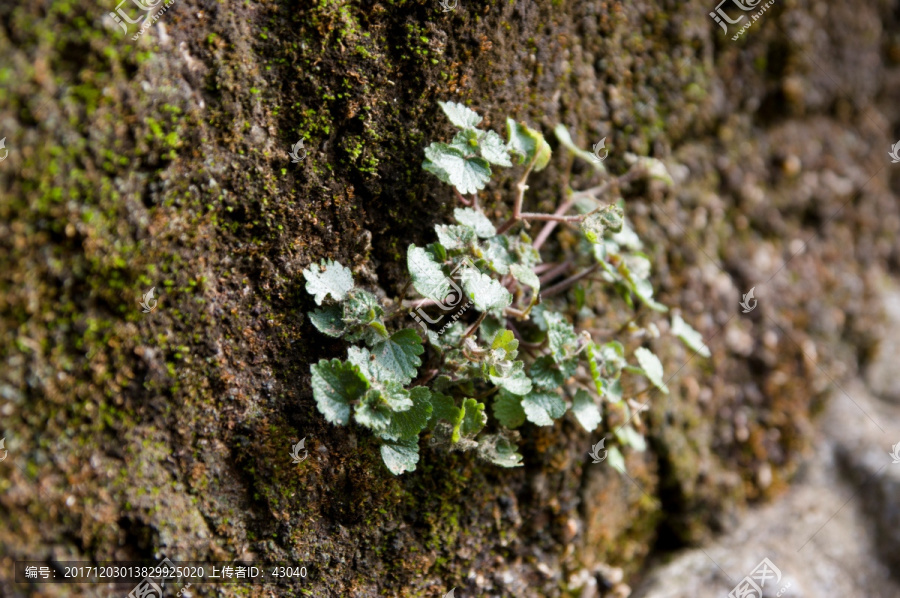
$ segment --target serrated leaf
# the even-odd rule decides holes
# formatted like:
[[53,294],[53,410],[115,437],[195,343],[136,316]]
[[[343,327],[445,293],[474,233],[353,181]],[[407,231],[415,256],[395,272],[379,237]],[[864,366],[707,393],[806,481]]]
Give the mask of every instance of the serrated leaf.
[[566,410],[566,406],[563,400],[558,394],[550,392],[531,392],[522,399],[522,407],[528,420],[533,423],[540,426],[546,426],[553,425],[554,420],[562,417]]
[[674,314],[672,318],[671,327],[671,332],[690,348],[704,357],[709,358],[711,354],[709,349],[703,341],[702,335],[682,319],[679,314]]
[[489,375],[491,382],[500,387],[516,395],[524,395],[532,391],[532,382],[526,375],[524,371],[524,363],[521,361],[515,361],[512,365],[511,369],[502,376],[493,374]]
[[509,237],[502,235],[487,240],[484,244],[482,250],[484,258],[492,270],[502,275],[509,273],[509,267],[513,262],[513,258],[508,249]]
[[551,149],[541,133],[508,117],[507,121],[508,133],[508,146],[510,151],[521,157],[519,164],[526,163],[533,163],[533,170],[537,172],[545,168],[549,161],[551,154]]
[[606,171],[605,167],[601,161],[597,160],[595,155],[578,147],[573,141],[566,127],[560,123],[555,127],[554,132],[561,144],[582,159],[591,164],[594,168],[600,172],[605,173]]
[[384,392],[378,388],[370,388],[366,393],[360,403],[356,405],[354,412],[355,422],[376,432],[381,432],[386,431],[390,423],[393,412],[384,397]]
[[426,387],[418,386],[409,390],[410,398],[413,404],[411,408],[405,411],[392,414],[390,424],[387,430],[381,434],[382,439],[393,440],[412,440],[417,439],[421,431],[426,427],[433,412],[431,401],[431,393]]
[[501,329],[494,336],[491,343],[491,347],[493,350],[500,349],[504,350],[506,359],[515,359],[519,343],[512,331],[507,329]]
[[509,151],[506,145],[498,134],[493,131],[486,131],[479,140],[479,147],[481,156],[486,160],[492,164],[508,167],[513,166],[509,156]]
[[344,425],[349,422],[350,412],[350,404],[361,397],[369,389],[369,384],[360,372],[359,368],[351,363],[343,362],[337,359],[321,360],[311,367],[312,377],[311,385],[318,409],[324,416],[328,422],[339,425]]
[[463,225],[436,225],[434,228],[437,234],[440,244],[448,250],[455,250],[464,249],[475,243],[476,237],[475,231],[471,227]]
[[343,303],[342,319],[348,330],[347,340],[351,342],[364,339],[369,345],[388,337],[388,333],[381,319],[384,312],[373,294],[360,289],[352,289]]
[[312,264],[302,272],[307,282],[305,286],[307,292],[313,295],[317,305],[321,305],[324,299],[330,295],[335,301],[342,301],[353,287],[352,272],[337,262],[330,260],[323,260],[318,264]]
[[456,221],[463,225],[472,229],[478,237],[486,239],[496,236],[496,229],[489,219],[482,212],[469,208],[456,208],[454,211],[454,217]]
[[374,364],[384,372],[380,377],[395,380],[405,385],[413,380],[421,363],[419,356],[424,352],[421,337],[412,329],[403,329],[393,334],[388,340],[378,343],[372,347],[372,353],[375,357]]
[[465,276],[463,283],[466,294],[478,310],[483,312],[487,311],[504,309],[512,303],[512,297],[508,290],[498,281],[485,274],[471,271],[470,275]]
[[414,471],[419,460],[418,440],[411,440],[409,441],[386,442],[380,446],[380,452],[384,463],[392,474],[399,475],[408,471]]
[[574,396],[572,410],[576,418],[586,431],[591,432],[601,423],[602,419],[600,411],[593,398],[587,392],[582,389],[577,389]]
[[640,347],[635,350],[634,354],[637,359],[644,374],[653,385],[660,389],[664,393],[668,395],[669,391],[663,379],[664,373],[662,364],[657,356],[649,350],[643,347]]
[[548,341],[551,354],[557,363],[561,363],[571,358],[577,351],[578,337],[575,332],[573,327],[565,318],[562,314],[555,312],[544,312],[544,319],[547,325]]
[[410,245],[407,254],[407,266],[415,289],[424,297],[440,302],[445,298],[451,289],[450,282],[441,269],[440,265],[434,261],[431,255],[423,249],[414,245]]
[[311,323],[321,332],[329,336],[336,337],[342,336],[346,329],[342,317],[343,309],[338,305],[334,305],[323,308],[314,310],[308,314]]
[[438,103],[452,124],[461,129],[465,129],[477,127],[481,123],[482,119],[475,111],[459,103],[453,102],[445,102],[439,101]]
[[604,233],[608,231],[613,233],[622,231],[624,219],[624,210],[617,204],[611,204],[589,215],[582,221],[581,226],[586,238],[593,243],[600,243],[603,239]]
[[548,355],[544,355],[535,360],[531,366],[529,374],[535,386],[539,388],[548,390],[558,388],[565,382],[566,377],[552,357]]
[[453,184],[461,194],[475,193],[485,187],[492,174],[488,162],[482,158],[476,157],[467,157],[463,151],[451,145],[440,143],[433,143],[425,150],[426,160],[423,164],[423,168],[439,177],[442,181]]
[[521,404],[521,397],[513,394],[501,389],[498,394],[492,406],[494,415],[501,425],[511,429],[521,426],[526,420],[526,415]]
[[503,467],[517,467],[522,465],[522,455],[516,452],[518,447],[508,439],[501,435],[488,435],[481,438],[478,445],[478,453],[480,457],[490,462]]
[[450,145],[455,148],[460,150],[466,158],[477,154],[479,133],[477,129],[466,129],[458,132],[451,141]]
[[485,405],[471,398],[468,398],[463,401],[463,406],[464,414],[459,426],[459,431],[462,437],[466,437],[470,438],[478,434],[484,427],[487,421],[487,417],[484,411]]

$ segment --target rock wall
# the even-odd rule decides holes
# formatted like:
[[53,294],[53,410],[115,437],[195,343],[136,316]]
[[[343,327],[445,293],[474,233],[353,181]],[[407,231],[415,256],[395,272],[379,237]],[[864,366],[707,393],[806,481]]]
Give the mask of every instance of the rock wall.
[[[0,585],[5,595],[91,595],[97,588],[12,584],[11,560],[248,559],[305,563],[312,573],[304,589],[316,596],[439,596],[455,585],[460,596],[562,596],[581,573],[620,567],[633,580],[648,554],[690,544],[728,526],[735,508],[782,492],[809,440],[812,416],[832,381],[853,373],[873,349],[880,315],[872,300],[874,281],[898,266],[899,178],[885,153],[900,131],[896,100],[900,80],[897,2],[779,2],[736,42],[722,34],[705,2],[465,2],[446,13],[437,2],[296,2],[179,0],[135,43],[107,14],[115,6],[84,0],[45,0],[0,6],[0,131],[10,155],[0,166],[0,408],[8,457],[0,466]],[[424,452],[418,472],[395,479],[381,466],[373,438],[358,429],[330,427],[317,412],[309,388],[309,363],[346,351],[310,326],[301,269],[324,257],[352,265],[359,279],[390,294],[405,282],[403,258],[407,244],[430,242],[431,224],[446,219],[456,200],[420,168],[425,143],[450,132],[435,103],[446,98],[469,103],[498,131],[507,114],[549,132],[562,122],[584,148],[606,136],[611,172],[623,172],[625,151],[664,159],[676,179],[675,188],[638,187],[626,196],[628,213],[648,245],[662,299],[705,335],[714,355],[700,362],[678,346],[660,344],[673,394],[654,401],[648,416],[650,451],[626,456],[630,478],[585,461],[591,439],[568,421],[522,434],[526,467],[503,472],[466,456]],[[534,209],[554,209],[564,181],[591,184],[591,174],[557,151],[548,170],[533,178],[528,203]],[[481,196],[491,213],[504,216],[511,182],[502,179]],[[288,447],[305,436],[311,458],[292,466]],[[737,302],[754,286],[759,308],[742,315]],[[286,153],[302,137],[309,155],[296,165]],[[154,286],[159,306],[144,314],[138,302]]]

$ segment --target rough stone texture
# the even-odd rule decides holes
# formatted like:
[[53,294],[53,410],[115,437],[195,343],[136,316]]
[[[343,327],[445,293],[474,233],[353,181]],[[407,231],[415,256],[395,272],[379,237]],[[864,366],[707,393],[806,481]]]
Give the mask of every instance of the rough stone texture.
[[[875,345],[874,280],[898,263],[898,173],[884,154],[898,131],[898,2],[779,3],[737,43],[721,36],[705,2],[470,2],[447,14],[434,2],[317,2],[179,0],[137,44],[122,35],[106,13],[114,6],[85,0],[0,3],[0,130],[11,153],[0,166],[0,411],[9,457],[0,464],[0,587],[4,596],[37,595],[39,588],[11,584],[12,559],[255,559],[308,564],[313,596],[437,596],[457,585],[457,595],[563,596],[570,574],[607,563],[635,576],[649,553],[701,540],[730,521],[734,507],[783,492],[811,435],[810,417],[830,383],[864,365]],[[430,224],[445,218],[455,203],[451,193],[419,170],[424,144],[450,131],[436,110],[439,98],[470,102],[497,130],[508,114],[548,131],[562,121],[584,147],[606,135],[611,171],[623,172],[625,150],[666,160],[679,183],[673,190],[642,186],[627,190],[628,213],[648,243],[662,297],[708,338],[714,356],[700,363],[672,342],[654,345],[675,377],[670,398],[656,398],[647,419],[650,451],[627,456],[632,480],[584,461],[591,440],[570,421],[524,432],[526,467],[508,472],[424,449],[419,472],[394,479],[382,467],[373,440],[359,429],[329,427],[315,410],[309,387],[309,363],[345,351],[307,324],[301,268],[325,256],[352,265],[360,280],[391,293],[405,282],[402,256],[408,242],[429,242]],[[558,152],[549,168],[531,181],[530,207],[553,209],[563,180],[590,185],[590,173]],[[496,216],[505,214],[509,180],[498,181],[482,198]],[[92,595],[92,587],[39,586],[41,596]],[[745,317],[736,310],[739,296],[755,285],[760,306]],[[289,446],[305,436],[312,458],[291,466]],[[143,315],[137,301],[153,285],[161,295],[157,310]],[[302,135],[310,156],[292,165],[285,153]]]

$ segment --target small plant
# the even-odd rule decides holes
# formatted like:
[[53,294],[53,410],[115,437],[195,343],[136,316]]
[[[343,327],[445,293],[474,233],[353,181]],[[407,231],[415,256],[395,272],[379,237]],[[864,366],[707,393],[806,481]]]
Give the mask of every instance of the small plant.
[[[596,430],[606,413],[618,412],[617,444],[645,450],[638,413],[647,407],[636,399],[653,388],[668,394],[661,362],[647,347],[638,346],[629,352],[621,340],[659,336],[656,325],[638,326],[642,305],[655,313],[668,310],[653,298],[649,260],[625,218],[621,199],[603,203],[597,197],[608,193],[617,198],[620,184],[646,176],[672,181],[659,160],[631,157],[631,169],[619,178],[610,177],[592,154],[576,147],[563,126],[555,130],[559,142],[596,168],[607,179],[601,185],[582,191],[567,190],[567,197],[553,215],[521,211],[529,174],[547,166],[552,150],[540,132],[507,118],[508,136],[506,142],[494,131],[478,129],[482,117],[465,106],[453,102],[439,104],[458,130],[450,143],[432,143],[425,151],[424,169],[454,187],[463,207],[454,210],[455,224],[435,226],[437,241],[424,247],[410,245],[406,254],[411,286],[421,298],[406,299],[407,287],[398,298],[379,302],[375,295],[355,285],[351,271],[337,262],[323,261],[305,270],[306,288],[320,307],[308,315],[320,332],[352,343],[345,360],[324,359],[312,366],[312,388],[319,411],[333,424],[346,425],[352,419],[380,438],[382,460],[393,474],[414,470],[419,458],[419,435],[430,428],[432,445],[453,450],[474,450],[481,458],[506,468],[521,465],[516,429],[527,422],[548,427],[569,412],[589,432]],[[513,167],[513,161],[524,168],[509,219],[497,228],[479,208],[476,193],[490,181],[493,166]],[[606,284],[625,309],[608,313],[625,314],[610,330],[576,330],[564,312],[586,312],[587,282]],[[705,356],[710,355],[699,334],[675,314],[670,328],[687,346]],[[568,234],[560,243],[562,257],[544,264],[539,250],[560,223]],[[625,393],[622,374],[640,377],[650,382],[641,392]],[[523,230],[511,232],[517,224],[543,221],[544,225],[534,240]],[[624,458],[617,446],[608,447],[610,463],[624,471]],[[423,334],[396,322],[406,316],[423,328]],[[571,290],[571,300],[549,306],[552,300]],[[568,274],[566,278],[547,287],[546,283]],[[495,422],[488,424],[488,403]],[[443,324],[437,331],[427,326]]]

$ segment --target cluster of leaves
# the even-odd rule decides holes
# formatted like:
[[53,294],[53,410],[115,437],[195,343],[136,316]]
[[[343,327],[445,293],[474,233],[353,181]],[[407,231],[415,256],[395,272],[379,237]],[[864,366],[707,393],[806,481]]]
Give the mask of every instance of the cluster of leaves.
[[[422,298],[409,302],[403,297],[381,304],[373,294],[355,285],[351,271],[337,262],[324,261],[305,270],[306,288],[320,307],[309,314],[312,322],[322,333],[351,342],[346,360],[324,359],[312,366],[312,389],[319,410],[331,424],[347,425],[351,418],[381,439],[381,456],[392,474],[414,470],[419,458],[419,436],[428,428],[435,447],[475,451],[481,457],[504,468],[521,465],[516,429],[527,423],[549,427],[569,411],[588,433],[599,428],[605,411],[618,410],[623,424],[615,431],[619,443],[642,451],[646,444],[638,429],[640,404],[623,390],[622,374],[645,378],[651,387],[668,394],[661,362],[646,346],[636,346],[628,360],[625,346],[618,340],[596,341],[589,330],[577,331],[563,312],[551,310],[542,298],[541,279],[536,271],[548,271],[528,234],[501,233],[478,208],[456,208],[453,224],[435,226],[437,241],[423,248],[410,244],[406,258],[412,286]],[[568,259],[585,270],[571,279],[609,284],[631,313],[643,305],[658,313],[667,309],[653,298],[649,259],[641,251],[641,242],[625,220],[621,201],[603,204],[590,194],[578,194],[572,204],[582,215],[561,220],[574,226],[579,245]],[[440,103],[444,111],[459,131],[449,144],[433,143],[426,150],[424,168],[465,194],[481,190],[491,177],[490,165],[511,167],[514,159],[527,166],[526,173],[545,167],[551,156],[550,146],[539,132],[509,119],[507,142],[494,132],[477,129],[482,117],[459,103]],[[671,332],[700,354],[709,355],[700,335],[677,315],[672,318]],[[633,337],[654,336],[655,325],[639,328],[632,317],[621,329]],[[413,328],[388,329],[395,315],[421,324],[422,336]],[[623,470],[625,462],[618,447],[608,447],[610,463]],[[585,287],[574,286],[575,308],[584,309]],[[638,163],[651,177],[662,164]],[[557,130],[561,144],[574,147],[566,132]],[[564,283],[556,283],[546,294],[570,288]],[[463,308],[475,307],[464,319],[458,319]],[[488,426],[487,403],[495,421]],[[428,365],[421,362],[428,345]],[[426,324],[444,324],[438,331]]]

